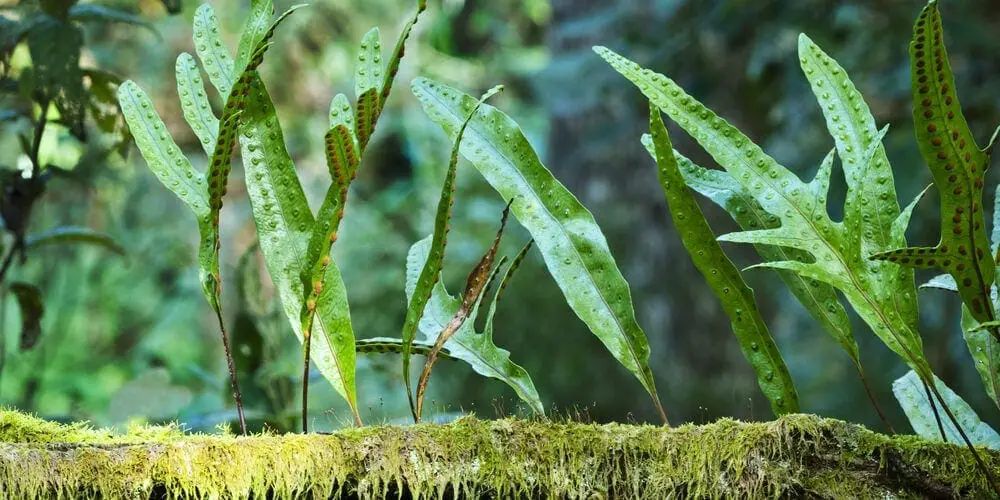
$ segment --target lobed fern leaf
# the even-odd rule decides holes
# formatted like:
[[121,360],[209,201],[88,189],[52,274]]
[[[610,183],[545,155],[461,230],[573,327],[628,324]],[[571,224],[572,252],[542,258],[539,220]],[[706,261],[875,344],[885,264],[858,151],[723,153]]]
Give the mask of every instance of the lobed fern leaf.
[[[722,236],[719,240],[787,247],[808,253],[811,259],[765,262],[756,266],[793,271],[807,278],[823,282],[840,290],[859,314],[882,341],[916,371],[930,380],[931,371],[924,354],[921,340],[915,328],[916,318],[915,293],[887,286],[898,281],[898,270],[871,264],[862,253],[861,242],[849,234],[852,229],[830,219],[824,203],[814,193],[829,182],[821,177],[808,185],[778,163],[738,130],[685,92],[666,76],[644,69],[606,48],[596,46],[594,50],[617,71],[630,80],[654,103],[686,131],[755,198],[766,211],[780,218],[780,227],[733,233]],[[877,161],[881,137],[876,137],[862,159],[869,164]]]
[[[961,109],[955,90],[954,78],[944,44],[940,15],[936,2],[928,2],[915,23],[910,49],[914,122],[920,151],[931,171],[941,199],[942,230],[939,243],[935,247],[903,248],[877,254],[872,258],[898,264],[903,267],[925,269],[941,269],[953,277],[963,302],[977,321],[983,323],[996,320],[996,313],[990,298],[990,291],[995,275],[995,263],[987,237],[982,209],[983,175],[989,164],[989,153],[978,148]],[[993,335],[1000,341],[1000,328],[990,328]]]

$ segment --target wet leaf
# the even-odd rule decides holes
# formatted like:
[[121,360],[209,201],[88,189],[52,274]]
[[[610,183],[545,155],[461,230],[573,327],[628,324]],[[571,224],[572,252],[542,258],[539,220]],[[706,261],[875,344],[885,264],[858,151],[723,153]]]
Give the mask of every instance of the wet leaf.
[[[382,353],[393,353],[397,354],[402,353],[404,344],[402,339],[387,337],[372,337],[374,338],[360,339],[356,340],[356,351],[361,354]],[[416,340],[411,345],[411,353],[421,355],[427,355],[434,346],[434,342],[425,340]],[[449,348],[445,347],[438,352],[438,358],[448,360],[454,359],[450,353]]]
[[[893,383],[893,392],[916,433],[925,439],[939,441],[941,437],[932,407],[936,407],[940,410],[939,402],[928,400],[923,384],[917,374],[911,370]],[[1000,450],[1000,435],[980,418],[965,401],[935,376],[934,380],[938,390],[973,444],[984,446],[996,450]],[[943,419],[942,424],[949,442],[959,443],[963,441],[956,427],[949,420]]]
[[983,382],[985,390],[995,404],[1000,405],[998,398],[1000,391],[1000,375],[996,372],[1000,364],[1000,344],[986,329],[989,325],[980,324],[973,317],[967,306],[962,306],[961,325],[963,336],[978,374]]
[[[753,196],[724,170],[710,170],[695,164],[675,150],[674,155],[685,183],[691,189],[708,198],[714,203],[725,210],[743,230],[772,229],[780,227],[780,220],[763,209]],[[858,347],[846,311],[837,296],[836,289],[825,283],[808,278],[791,271],[777,270],[777,274],[791,292],[825,331],[839,343],[857,367],[861,367]],[[764,261],[808,260],[808,254],[799,250],[777,246],[758,244],[753,247]],[[817,187],[827,185],[835,154],[832,150],[824,160],[817,174]],[[648,134],[643,136],[642,140],[648,151],[653,154],[652,138]],[[824,187],[820,204],[825,203],[826,192]]]
[[799,412],[798,397],[789,371],[757,307],[753,291],[746,283],[738,270],[715,240],[715,236],[692,194],[687,188],[673,153],[673,147],[658,108],[650,103],[650,129],[656,158],[658,177],[666,197],[674,224],[689,255],[720,301],[730,321],[735,335],[745,356],[755,371],[760,388],[768,400],[775,415]]
[[[611,254],[604,236],[591,214],[544,166],[518,126],[509,116],[485,104],[469,124],[461,150],[503,199],[512,200],[511,212],[532,235],[551,274],[558,284],[571,308],[619,361],[638,378],[652,398],[664,422],[666,418],[660,406],[649,361],[649,348],[645,334],[636,322],[629,289]],[[448,135],[453,134],[476,104],[474,98],[445,85],[422,78],[413,80],[411,87],[429,117],[441,126]]]

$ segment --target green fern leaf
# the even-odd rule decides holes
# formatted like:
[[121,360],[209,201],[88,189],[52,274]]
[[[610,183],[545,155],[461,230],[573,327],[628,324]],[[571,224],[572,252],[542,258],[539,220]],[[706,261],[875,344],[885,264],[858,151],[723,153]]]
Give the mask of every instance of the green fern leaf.
[[[826,185],[825,178],[809,186],[778,163],[738,130],[685,92],[669,78],[642,68],[606,48],[596,46],[594,50],[617,71],[630,80],[654,103],[685,130],[757,200],[766,211],[780,217],[780,227],[724,235],[720,240],[787,247],[810,253],[812,261],[789,260],[763,263],[757,266],[793,271],[807,278],[823,282],[838,288],[881,340],[913,368],[929,380],[931,371],[923,352],[922,342],[916,330],[916,305],[899,304],[915,300],[916,294],[885,286],[897,280],[898,271],[871,266],[856,240],[848,235],[849,229],[829,218],[825,208],[813,194],[818,185]],[[870,164],[876,156],[881,137],[871,141],[872,145],[863,157]]]
[[430,248],[417,280],[415,290],[408,302],[408,306],[401,337],[405,343],[402,355],[402,370],[408,397],[411,402],[411,408],[416,416],[409,373],[410,355],[408,344],[414,340],[420,319],[430,298],[435,285],[438,281],[443,263],[452,206],[454,202],[454,195],[459,155],[459,149],[468,124],[475,112],[484,101],[501,90],[501,87],[495,87],[486,93],[466,116],[455,136],[448,167],[436,211],[435,224]]
[[673,152],[673,148],[658,108],[650,103],[650,128],[660,183],[667,200],[672,218],[685,248],[723,306],[744,354],[756,372],[760,388],[769,401],[775,415],[799,412],[798,399],[791,376],[778,349],[759,312],[752,289],[745,283],[739,271],[722,250],[691,192],[687,189]]
[[996,405],[1000,405],[998,398],[1000,391],[1000,377],[996,370],[1000,365],[1000,345],[988,330],[998,326],[997,322],[981,323],[975,320],[967,306],[963,305],[962,309],[961,324],[963,336],[978,374],[983,382],[987,393]]
[[178,92],[185,121],[190,125],[207,155],[212,155],[217,139],[217,135],[219,128],[219,119],[212,111],[200,73],[194,57],[187,53],[182,53],[176,60],[175,69]]
[[218,19],[211,5],[207,3],[201,5],[196,11],[194,17],[194,43],[197,55],[203,64],[211,82],[221,96],[228,96],[234,83],[235,74],[234,63],[226,46],[222,39]]
[[[380,32],[377,27],[368,31],[362,38],[356,61],[354,81],[356,97],[360,100],[363,95],[371,89],[376,89],[381,93],[381,85],[384,79]],[[378,98],[374,109],[378,108]]]
[[[649,362],[649,348],[645,334],[636,322],[629,289],[610,252],[603,234],[590,213],[544,166],[518,126],[509,116],[485,104],[469,125],[461,151],[504,199],[513,200],[512,213],[531,234],[542,254],[550,273],[563,292],[570,306],[620,363],[638,378],[652,398],[664,422],[667,417],[661,408]],[[449,134],[458,129],[469,112],[476,104],[475,99],[451,87],[422,78],[416,78],[410,87],[421,103],[426,114]]]
[[[537,414],[544,415],[544,409],[539,396],[528,373],[510,359],[510,352],[496,346],[493,340],[493,323],[496,305],[501,293],[530,247],[526,245],[508,268],[494,296],[483,332],[477,333],[474,327],[480,304],[476,303],[470,317],[444,345],[451,356],[466,363],[480,375],[498,380],[508,385]],[[438,278],[419,323],[419,329],[425,340],[414,340],[412,353],[423,354],[418,349],[420,341],[433,346],[434,340],[460,308],[462,300],[449,294],[443,283]],[[429,236],[411,246],[407,256],[406,275],[406,290],[408,301],[412,300],[422,267],[430,253],[433,238]]]
[[[995,276],[995,262],[991,255],[982,210],[983,176],[989,163],[989,154],[978,148],[962,112],[955,90],[954,78],[944,45],[940,16],[936,2],[929,2],[916,21],[910,49],[914,106],[913,115],[920,150],[933,175],[935,185],[941,194],[942,231],[940,241],[935,247],[898,249],[877,254],[872,258],[896,263],[904,267],[942,270],[954,277],[961,298],[976,320],[983,323],[996,320],[996,314],[990,299],[990,290]],[[993,335],[1000,341],[1000,328],[991,328]]]
[[405,44],[413,28],[418,21],[420,15],[427,7],[426,0],[418,0],[416,9],[412,17],[403,28],[400,34],[395,47],[390,57],[384,73],[384,80],[381,85],[381,92],[379,100],[379,115],[391,91],[392,86],[399,70],[400,64],[405,52]]

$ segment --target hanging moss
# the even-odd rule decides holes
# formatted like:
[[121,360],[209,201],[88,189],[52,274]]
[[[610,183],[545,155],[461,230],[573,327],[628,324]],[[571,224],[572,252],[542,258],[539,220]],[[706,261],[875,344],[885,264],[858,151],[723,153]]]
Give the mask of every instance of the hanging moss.
[[[8,498],[265,498],[290,498],[310,494],[315,498],[379,498],[401,494],[415,498],[476,497],[584,498],[755,497],[787,496],[917,498],[940,496],[986,497],[991,491],[969,452],[960,446],[925,441],[914,437],[887,437],[853,424],[807,415],[791,415],[769,423],[743,423],[728,419],[705,425],[686,425],[675,428],[614,424],[600,425],[518,420],[483,421],[468,416],[448,425],[378,426],[344,430],[331,435],[259,435],[250,437],[186,434],[176,427],[133,427],[124,436],[78,424],[60,425],[12,411],[0,411],[0,496]],[[986,463],[1000,474],[1000,454],[981,450]]]

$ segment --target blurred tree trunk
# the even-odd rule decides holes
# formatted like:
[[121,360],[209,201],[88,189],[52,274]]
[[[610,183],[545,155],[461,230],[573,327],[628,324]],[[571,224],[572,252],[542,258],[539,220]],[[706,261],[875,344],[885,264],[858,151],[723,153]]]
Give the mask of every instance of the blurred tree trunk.
[[[681,418],[697,416],[703,418],[727,414],[744,415],[746,395],[757,398],[755,381],[731,338],[729,322],[716,305],[714,297],[689,259],[673,229],[653,163],[639,141],[642,134],[648,132],[646,106],[640,94],[592,52],[592,45],[606,45],[617,49],[628,47],[631,56],[649,47],[634,43],[639,30],[662,29],[665,19],[656,17],[651,0],[639,0],[621,3],[592,0],[552,0],[553,16],[547,43],[552,58],[550,69],[539,79],[538,90],[551,118],[547,164],[595,215],[604,230],[619,264],[632,288],[638,320],[650,338],[652,363],[668,409]],[[695,399],[683,393],[697,386],[699,394]],[[695,413],[708,406],[710,415]]]

